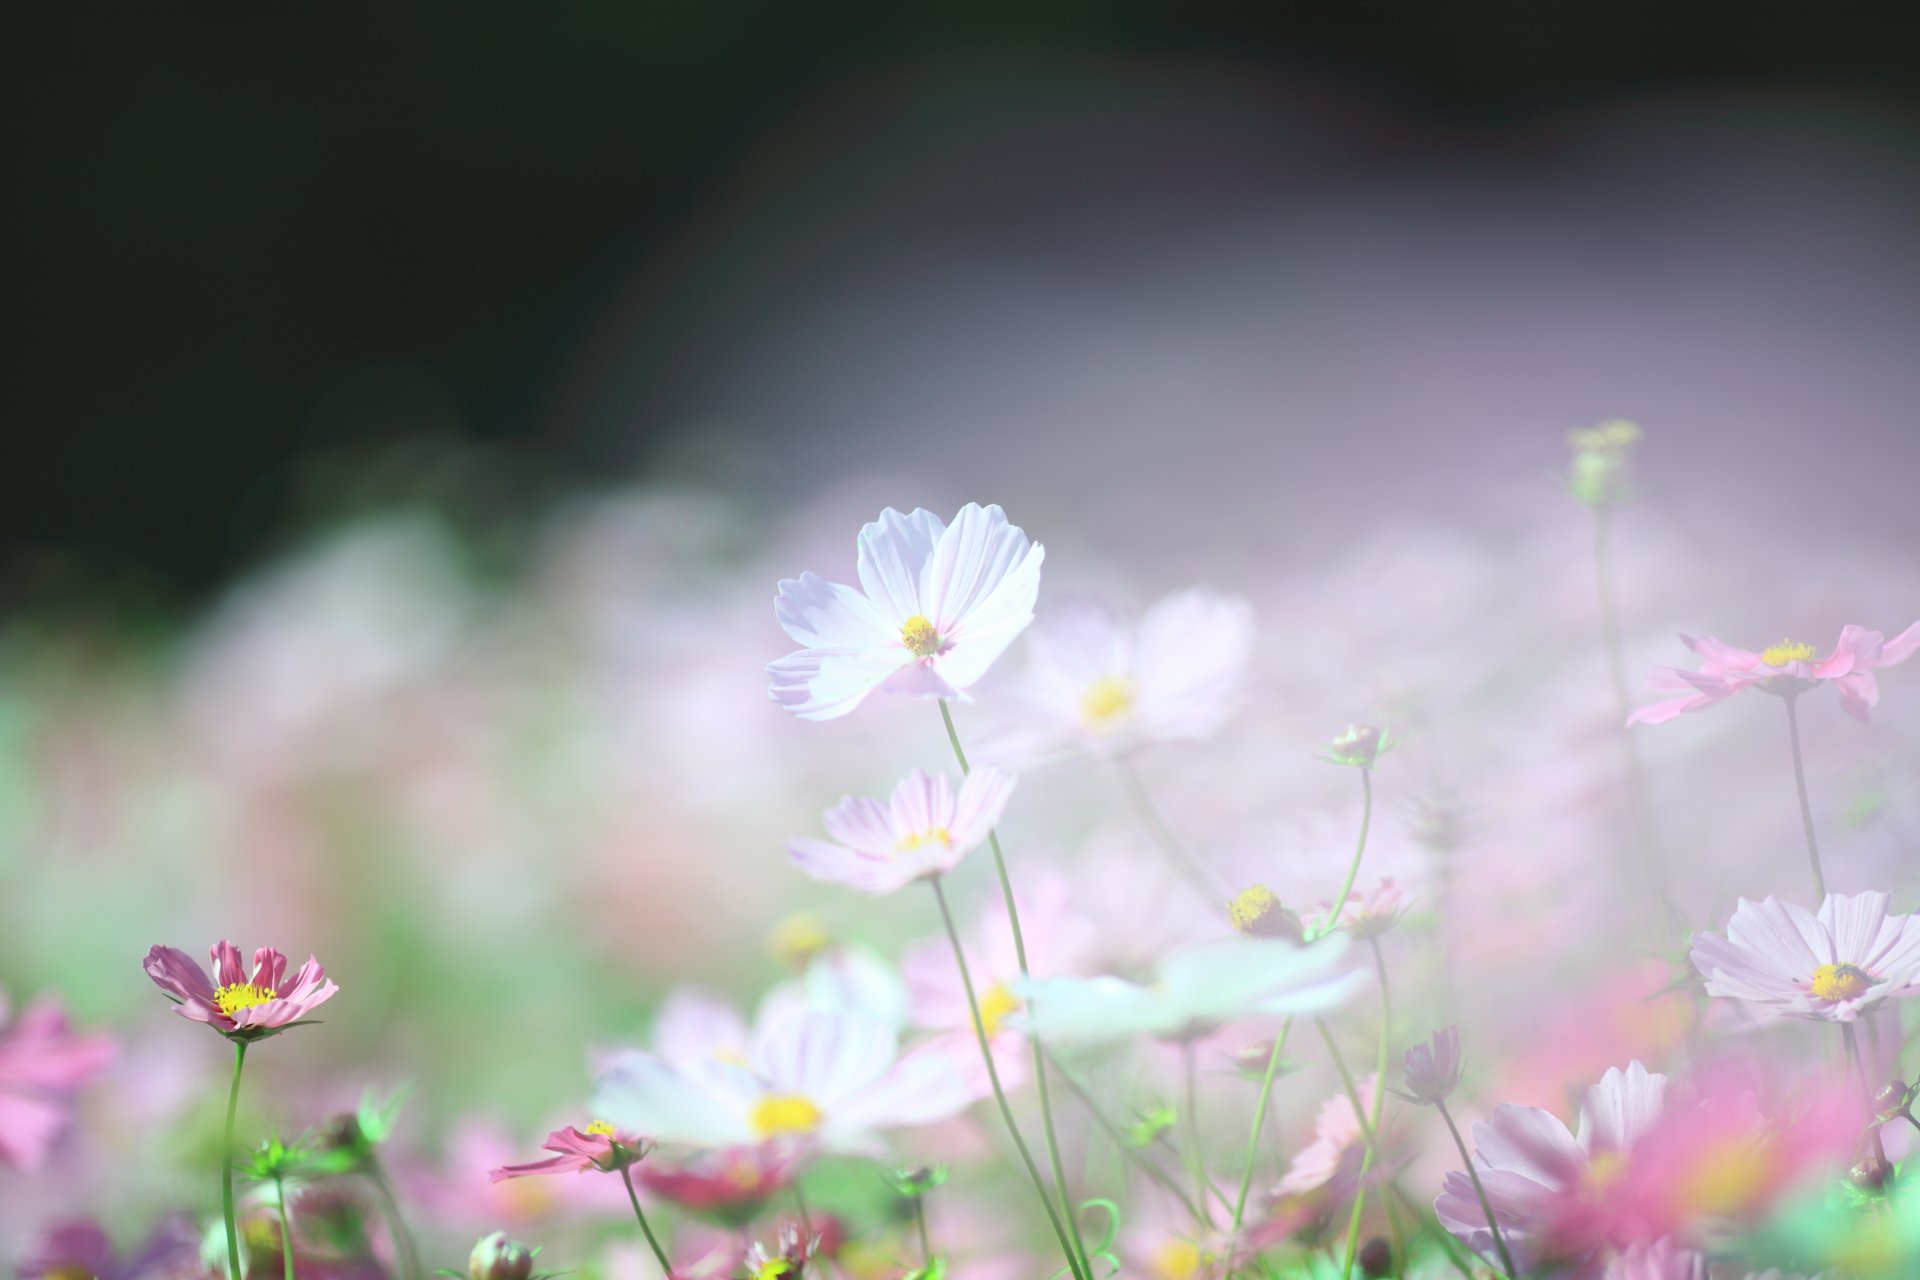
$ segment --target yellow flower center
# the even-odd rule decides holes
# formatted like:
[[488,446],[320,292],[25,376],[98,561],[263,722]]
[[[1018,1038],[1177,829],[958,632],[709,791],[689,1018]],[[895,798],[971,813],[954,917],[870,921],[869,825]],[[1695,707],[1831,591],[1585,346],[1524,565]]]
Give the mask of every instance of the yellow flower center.
[[1835,1003],[1856,998],[1864,994],[1873,984],[1872,976],[1855,964],[1824,964],[1815,970],[1809,984],[1810,993],[1824,1001]]
[[763,1139],[789,1135],[804,1135],[816,1129],[824,1116],[817,1106],[804,1096],[772,1094],[764,1096],[755,1104],[751,1116],[751,1122],[757,1134]]
[[939,653],[943,643],[932,622],[926,616],[915,614],[902,624],[901,632],[903,643],[916,657],[927,657]]
[[1811,662],[1816,658],[1816,651],[1812,645],[1783,639],[1779,644],[1770,646],[1763,650],[1760,656],[1763,663],[1776,668],[1781,667],[1792,661]]
[[781,1280],[793,1273],[793,1265],[783,1258],[770,1258],[755,1269],[752,1280]]
[[1626,1171],[1626,1158],[1623,1153],[1613,1150],[1601,1150],[1592,1154],[1582,1179],[1583,1186],[1590,1192],[1603,1193],[1607,1191],[1622,1178]]
[[952,839],[949,829],[942,827],[937,827],[925,832],[916,832],[902,837],[896,842],[895,851],[900,853],[911,852],[922,848],[929,844],[937,843],[950,846]]
[[1752,1202],[1765,1188],[1775,1170],[1769,1143],[1764,1141],[1757,1145],[1744,1141],[1722,1141],[1695,1157],[1691,1166],[1679,1180],[1676,1202],[1690,1215],[1726,1216],[1736,1212]]
[[96,1280],[91,1271],[76,1264],[69,1263],[55,1266],[42,1272],[42,1280]]
[[276,998],[276,993],[268,988],[250,983],[234,983],[221,986],[214,993],[214,1003],[221,1013],[231,1018],[243,1010],[257,1006]]
[[1155,1280],[1192,1280],[1200,1274],[1204,1259],[1200,1248],[1192,1242],[1184,1239],[1169,1239],[1153,1249],[1150,1260],[1150,1271]]
[[1010,992],[1005,985],[997,983],[984,994],[980,1001],[979,1008],[981,1027],[985,1035],[990,1038],[994,1035],[1004,1018],[1020,1010],[1022,1002]]
[[594,1136],[602,1136],[612,1139],[615,1135],[615,1128],[606,1121],[596,1119],[589,1123],[583,1131],[586,1134]]
[[1236,930],[1243,933],[1255,932],[1258,925],[1267,915],[1280,905],[1279,900],[1268,887],[1261,883],[1256,883],[1239,892],[1229,903],[1229,914],[1231,923]]
[[823,922],[816,915],[798,914],[783,918],[774,925],[768,934],[767,945],[776,958],[794,968],[804,968],[811,960],[829,947],[834,940]]
[[1094,728],[1106,727],[1131,710],[1133,703],[1133,682],[1125,677],[1108,675],[1098,678],[1089,685],[1081,701],[1081,715]]

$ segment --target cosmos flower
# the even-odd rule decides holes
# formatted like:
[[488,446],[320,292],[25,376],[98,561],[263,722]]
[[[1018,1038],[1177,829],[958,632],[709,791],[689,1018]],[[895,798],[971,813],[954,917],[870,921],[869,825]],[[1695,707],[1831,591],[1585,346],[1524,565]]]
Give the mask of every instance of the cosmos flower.
[[687,1209],[731,1223],[750,1222],[768,1200],[790,1186],[799,1164],[799,1153],[795,1143],[779,1141],[732,1146],[717,1150],[658,1151],[638,1168],[638,1181],[654,1195]]
[[650,1133],[658,1139],[716,1148],[782,1141],[832,1151],[871,1152],[881,1131],[943,1119],[965,1108],[973,1097],[958,1066],[944,1055],[924,1052],[900,1057],[895,1031],[883,1022],[855,1012],[810,1011],[780,1018],[758,1030],[746,1065],[715,1060],[680,1067],[655,1054],[631,1050],[612,1056],[602,1069],[594,1095],[594,1110],[621,1128]]
[[105,1231],[89,1218],[53,1223],[30,1243],[18,1263],[19,1280],[147,1280],[151,1278],[181,1276],[193,1273],[197,1254],[197,1239],[191,1223],[182,1216],[164,1218],[132,1254],[117,1256]]
[[1889,894],[1872,892],[1855,895],[1827,895],[1817,915],[1772,896],[1758,903],[1741,898],[1727,927],[1727,935],[1695,934],[1691,959],[1705,979],[1708,994],[1759,1004],[1777,1015],[1849,1023],[1886,999],[1910,996],[1920,989],[1920,917],[1888,914]]
[[1707,1280],[1705,1257],[1696,1251],[1680,1246],[1671,1237],[1663,1237],[1651,1243],[1636,1244],[1609,1260],[1600,1280]]
[[40,1167],[70,1118],[74,1094],[103,1071],[115,1055],[117,1046],[104,1036],[72,1033],[64,1010],[51,1000],[38,1000],[9,1025],[7,998],[0,992],[0,1164],[31,1172]]
[[1403,1062],[1404,1090],[1391,1090],[1399,1097],[1416,1104],[1429,1105],[1448,1099],[1459,1085],[1462,1067],[1458,1029],[1451,1026],[1434,1032],[1428,1042],[1416,1045],[1407,1050]]
[[500,1167],[490,1170],[489,1181],[496,1182],[518,1177],[587,1171],[612,1172],[625,1168],[644,1158],[651,1149],[649,1140],[634,1134],[619,1132],[606,1122],[594,1121],[584,1130],[571,1126],[551,1132],[541,1147],[556,1154],[545,1160]]
[[968,774],[956,793],[947,777],[914,771],[897,785],[887,803],[867,797],[846,797],[821,819],[832,841],[798,838],[789,842],[789,853],[796,865],[816,879],[838,883],[876,895],[891,893],[913,882],[945,874],[988,838],[1003,812],[1016,780],[991,768],[982,766]]
[[295,1024],[338,991],[313,956],[289,979],[285,975],[287,957],[272,947],[256,950],[251,976],[242,965],[239,950],[224,939],[210,949],[216,980],[183,952],[171,947],[153,946],[143,964],[146,972],[168,997],[176,1002],[179,1015],[207,1024],[228,1038],[252,1040],[274,1035]]
[[1879,696],[1874,670],[1903,663],[1920,645],[1920,621],[1889,641],[1879,632],[1852,625],[1843,627],[1833,651],[1822,659],[1811,645],[1786,639],[1757,653],[1730,646],[1712,637],[1679,637],[1702,660],[1699,672],[1670,667],[1656,667],[1650,681],[1655,688],[1682,692],[1680,696],[1638,708],[1628,717],[1627,725],[1663,723],[1685,713],[1701,710],[1750,687],[1783,696],[1796,696],[1826,680],[1838,689],[1843,710],[1864,723]]
[[1152,742],[1202,739],[1214,733],[1233,711],[1253,641],[1253,614],[1247,601],[1194,588],[1163,598],[1133,625],[1100,604],[1084,600],[1053,606],[1031,631],[1027,644],[1028,661],[1012,688],[1023,715],[980,749],[985,758],[1023,763],[1055,758],[1077,750],[1104,757]]
[[[1349,932],[1356,938],[1364,940],[1383,936],[1397,924],[1407,909],[1406,897],[1390,878],[1382,878],[1368,892],[1350,897],[1334,925]],[[1333,903],[1324,900],[1320,905],[1322,921],[1331,915]]]
[[[1357,1174],[1364,1145],[1361,1118],[1347,1093],[1343,1089],[1324,1101],[1316,1116],[1311,1142],[1294,1157],[1274,1193],[1280,1196],[1302,1195],[1329,1185],[1339,1179],[1351,1181]],[[1355,1082],[1355,1092],[1362,1098],[1372,1097],[1378,1077],[1371,1073]]]
[[967,504],[949,527],[923,508],[905,516],[890,508],[862,529],[857,542],[859,591],[809,573],[779,582],[774,610],[781,625],[802,649],[767,666],[770,698],[803,719],[827,720],[848,714],[876,689],[918,697],[966,700],[965,690],[978,681],[1032,619],[1044,549],[1007,521],[1001,507]]
[[1025,995],[1029,1007],[1017,1017],[1052,1041],[1115,1039],[1142,1034],[1168,1040],[1192,1040],[1235,1018],[1323,1011],[1338,1005],[1367,980],[1364,972],[1346,971],[1342,963],[1349,942],[1341,935],[1333,935],[1301,948],[1282,941],[1237,936],[1194,945],[1172,953],[1157,966],[1152,983],[1142,986],[1117,977],[1040,979],[1017,985],[1014,995]]
[[[1474,1155],[1482,1183],[1506,1241],[1524,1268],[1527,1258],[1571,1260],[1590,1254],[1599,1243],[1589,1232],[1568,1230],[1571,1205],[1604,1201],[1624,1171],[1627,1151],[1657,1122],[1665,1102],[1666,1076],[1649,1072],[1636,1060],[1624,1072],[1613,1067],[1588,1092],[1581,1111],[1577,1138],[1557,1117],[1539,1108],[1500,1103],[1487,1120],[1473,1124]],[[1495,1256],[1493,1237],[1469,1176],[1463,1171],[1450,1171],[1433,1209],[1441,1224],[1485,1257]]]

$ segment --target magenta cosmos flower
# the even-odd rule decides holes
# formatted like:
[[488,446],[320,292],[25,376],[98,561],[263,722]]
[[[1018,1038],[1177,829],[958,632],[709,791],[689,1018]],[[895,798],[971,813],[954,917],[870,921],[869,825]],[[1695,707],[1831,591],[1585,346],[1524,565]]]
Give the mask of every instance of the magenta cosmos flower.
[[556,1154],[544,1160],[496,1168],[490,1171],[489,1180],[493,1182],[528,1176],[591,1171],[612,1172],[625,1168],[644,1158],[652,1148],[651,1141],[637,1135],[622,1133],[603,1121],[594,1121],[584,1130],[570,1126],[551,1132],[541,1147]]
[[816,879],[844,884],[871,894],[888,894],[917,880],[933,878],[952,870],[970,852],[985,841],[1003,812],[1016,780],[991,768],[982,766],[967,776],[956,793],[947,777],[914,771],[895,787],[889,801],[849,796],[822,816],[831,841],[801,838],[789,842],[789,853],[796,865]]
[[775,606],[777,620],[802,649],[769,665],[769,697],[803,719],[827,720],[848,714],[876,689],[918,697],[960,699],[1032,620],[1045,550],[1008,522],[1000,506],[966,505],[950,527],[924,508],[905,516],[890,508],[862,529],[857,541],[859,591],[810,573],[778,583]]
[[211,948],[213,977],[179,949],[154,945],[143,964],[146,972],[170,999],[176,1002],[179,1015],[204,1023],[231,1039],[255,1040],[269,1037],[303,1021],[306,1015],[338,991],[313,956],[290,978],[286,977],[287,956],[271,947],[256,950],[251,974],[243,967],[239,950],[224,939]]
[[0,1164],[27,1171],[39,1169],[71,1115],[74,1094],[103,1071],[117,1050],[106,1037],[72,1033],[64,1011],[50,1000],[37,1001],[9,1026],[6,996],[0,993]]
[[1860,721],[1866,721],[1879,693],[1873,670],[1902,663],[1920,647],[1920,621],[1889,641],[1881,633],[1853,625],[1844,626],[1832,653],[1822,659],[1812,645],[1786,640],[1757,652],[1736,648],[1711,637],[1679,637],[1702,660],[1698,672],[1663,666],[1655,669],[1650,682],[1657,690],[1682,691],[1681,696],[1643,706],[1631,713],[1627,725],[1663,723],[1685,713],[1701,710],[1750,687],[1784,696],[1794,696],[1828,680],[1838,689],[1843,709]]
[[1920,978],[1920,916],[1888,914],[1889,894],[1871,892],[1855,895],[1828,895],[1816,914],[1772,896],[1758,903],[1741,898],[1724,936],[1696,933],[1691,957],[1710,994],[1760,1004],[1778,1015],[1848,1023],[1886,999],[1914,995]]

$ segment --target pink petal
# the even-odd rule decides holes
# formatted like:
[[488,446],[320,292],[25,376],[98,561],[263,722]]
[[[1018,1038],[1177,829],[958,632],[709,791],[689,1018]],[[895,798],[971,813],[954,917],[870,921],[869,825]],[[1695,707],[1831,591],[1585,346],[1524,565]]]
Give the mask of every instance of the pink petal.
[[185,953],[173,947],[153,946],[143,964],[144,970],[155,983],[184,1003],[211,1005],[215,988],[205,971]]
[[271,992],[281,992],[287,959],[284,954],[272,947],[262,947],[255,951],[251,980],[253,984]]
[[68,1118],[68,1108],[59,1101],[0,1092],[0,1162],[30,1173],[41,1166]]
[[214,980],[219,987],[243,983],[248,980],[238,949],[229,941],[223,939],[211,948]]
[[1871,709],[1878,702],[1879,692],[1876,679],[1872,671],[1863,669],[1854,671],[1833,681],[1839,692],[1841,707],[1848,714],[1860,722],[1869,722]]
[[1881,667],[1891,666],[1903,662],[1920,649],[1920,622],[1915,622],[1897,636],[1884,642],[1877,665]]

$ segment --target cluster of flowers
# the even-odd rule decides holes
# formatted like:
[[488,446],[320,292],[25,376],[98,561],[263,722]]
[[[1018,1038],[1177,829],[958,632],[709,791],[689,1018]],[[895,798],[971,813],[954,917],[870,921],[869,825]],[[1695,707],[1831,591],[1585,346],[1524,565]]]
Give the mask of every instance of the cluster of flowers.
[[[1639,1280],[1920,1273],[1920,1203],[1904,1193],[1902,1123],[1920,1132],[1900,1065],[1899,1001],[1920,991],[1920,917],[1892,913],[1888,893],[1828,894],[1801,753],[1796,700],[1829,681],[1860,720],[1878,699],[1875,673],[1920,649],[1920,622],[1893,638],[1849,625],[1829,655],[1790,640],[1755,653],[1688,636],[1701,670],[1662,669],[1654,683],[1683,696],[1631,711],[1627,724],[1657,724],[1752,689],[1783,701],[1817,905],[1741,899],[1722,930],[1679,935],[1680,905],[1647,911],[1648,947],[1673,961],[1673,987],[1713,999],[1683,1041],[1684,1070],[1671,1078],[1632,1060],[1606,1071],[1581,1099],[1575,1128],[1545,1108],[1501,1102],[1464,1134],[1454,1116],[1467,1071],[1457,1028],[1428,1026],[1400,1060],[1386,941],[1420,904],[1388,879],[1362,884],[1378,768],[1397,742],[1380,726],[1354,725],[1328,742],[1324,758],[1359,778],[1358,836],[1344,874],[1321,901],[1284,903],[1264,882],[1235,884],[1163,819],[1135,761],[1141,746],[1208,737],[1231,716],[1254,635],[1246,603],[1197,589],[1172,595],[1132,622],[1094,604],[1067,605],[1035,621],[1044,551],[996,507],[967,505],[952,521],[889,510],[859,533],[855,588],[810,573],[778,583],[776,618],[801,649],[768,666],[770,699],[804,721],[838,720],[881,693],[932,702],[951,750],[952,768],[911,769],[885,797],[847,796],[787,850],[800,873],[936,919],[941,932],[891,958],[819,935],[792,938],[795,977],[768,992],[750,1019],[724,998],[687,986],[664,1001],[647,1045],[597,1053],[579,1121],[548,1134],[544,1157],[471,1171],[498,1184],[565,1175],[615,1186],[661,1274],[777,1280],[1056,1274],[1070,1279],[1482,1275]],[[267,1140],[238,1173],[259,1185],[237,1201],[234,1128],[248,1048],[306,1024],[338,991],[314,958],[296,970],[272,947],[243,956],[222,940],[207,971],[175,948],[154,946],[144,968],[182,1014],[234,1046],[216,1226],[170,1219],[133,1253],[118,1258],[96,1223],[58,1222],[28,1249],[21,1273],[37,1277],[421,1275],[421,1266],[378,1153],[395,1112],[372,1102],[290,1144]],[[1076,753],[1110,766],[1167,863],[1167,892],[1188,894],[1203,923],[1129,968],[1093,938],[1067,881],[1004,850],[998,829],[1038,788],[1015,777]],[[104,1068],[113,1046],[72,1032],[57,1008],[38,1005],[0,1036],[0,1161],[29,1168],[46,1155],[80,1090]],[[1303,1144],[1271,1150],[1269,1107],[1311,1029],[1339,1079]],[[1575,434],[1570,489],[1604,521],[1624,498],[1636,429],[1617,423]],[[840,1159],[887,1169],[885,1211],[871,1219],[810,1208],[802,1182]],[[945,1164],[898,1164],[903,1142],[956,1162],[1009,1169],[1026,1190],[985,1218],[951,1205]],[[1030,627],[1027,665],[1000,693],[1019,709],[967,751],[953,713]],[[538,1251],[497,1231],[474,1245],[466,1272],[475,1280],[530,1280]],[[1800,1021],[1837,1027],[1831,1062],[1787,1068],[1759,1051]],[[990,861],[999,894],[967,931],[949,901],[949,876]],[[374,1186],[387,1229],[381,1240],[326,1191],[349,1176]],[[1153,1103],[1130,1107],[1098,1080],[1129,1057],[1156,1083]],[[1433,1109],[1460,1167],[1428,1169],[1411,1108]],[[1196,1064],[1226,1057],[1251,1098],[1247,1125],[1227,1123],[1243,1103]],[[1642,820],[1650,900],[1666,895],[1658,850]],[[1373,1069],[1356,1075],[1346,1060],[1357,1041]]]

